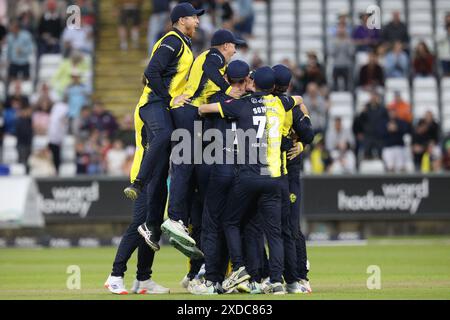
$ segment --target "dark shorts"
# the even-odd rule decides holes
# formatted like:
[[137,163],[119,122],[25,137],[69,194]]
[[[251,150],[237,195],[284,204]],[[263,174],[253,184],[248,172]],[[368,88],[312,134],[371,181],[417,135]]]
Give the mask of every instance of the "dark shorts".
[[9,77],[18,78],[20,74],[23,78],[24,78],[28,79],[30,76],[30,66],[29,64],[23,65],[10,64],[9,66],[8,75]]
[[124,26],[126,26],[130,21],[133,26],[138,26],[140,25],[141,17],[140,10],[138,9],[122,9],[120,12],[119,21],[119,25]]

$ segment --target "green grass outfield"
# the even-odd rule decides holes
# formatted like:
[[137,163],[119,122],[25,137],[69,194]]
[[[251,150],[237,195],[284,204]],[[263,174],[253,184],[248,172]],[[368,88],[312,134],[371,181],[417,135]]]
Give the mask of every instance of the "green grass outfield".
[[[164,247],[157,253],[154,266],[154,280],[171,288],[171,295],[139,295],[113,296],[102,286],[111,268],[116,248],[29,249],[0,249],[0,299],[111,299],[115,300],[128,299],[243,299],[408,299],[450,299],[450,238],[441,238],[405,239],[400,240],[384,239],[375,239],[362,246],[311,246],[308,251],[311,264],[310,278],[314,294],[306,295],[287,295],[283,296],[239,294],[202,297],[189,294],[178,285],[186,271],[186,258],[170,247]],[[81,290],[67,290],[66,281],[69,276],[66,272],[69,265],[78,265],[81,269]],[[381,270],[381,290],[367,290],[366,282],[369,276],[366,272],[369,265],[378,265]],[[130,288],[135,272],[136,259],[135,254],[129,264],[129,270],[126,277],[126,286]]]

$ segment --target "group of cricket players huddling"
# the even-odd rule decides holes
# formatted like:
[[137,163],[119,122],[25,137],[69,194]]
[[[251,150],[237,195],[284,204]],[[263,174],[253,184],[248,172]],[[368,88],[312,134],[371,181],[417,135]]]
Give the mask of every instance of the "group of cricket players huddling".
[[[163,233],[167,236],[171,245],[189,258],[189,271],[180,284],[191,293],[202,295],[240,292],[254,294],[312,293],[307,274],[309,269],[304,237],[300,229],[300,156],[304,146],[312,142],[314,136],[307,108],[300,96],[286,95],[291,79],[291,71],[283,65],[267,66],[252,70],[246,62],[231,59],[243,42],[228,30],[220,29],[213,34],[210,48],[194,59],[191,49],[191,39],[199,25],[199,17],[205,12],[187,3],[180,3],[173,8],[170,17],[174,28],[154,45],[149,63],[143,77],[144,89],[135,111],[136,151],[130,176],[132,184],[124,190],[125,195],[134,201],[133,220],[120,242],[111,272],[104,286],[114,294],[128,294],[123,280],[127,263],[134,251],[138,249],[137,273],[131,291],[142,294],[170,293],[170,289],[156,283],[151,278],[153,260]],[[193,142],[200,137],[200,148]],[[166,210],[169,218],[164,221]]]

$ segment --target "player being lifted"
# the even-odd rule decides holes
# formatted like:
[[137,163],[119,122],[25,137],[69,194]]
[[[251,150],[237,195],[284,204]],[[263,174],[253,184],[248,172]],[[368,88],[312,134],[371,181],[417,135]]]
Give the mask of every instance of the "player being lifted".
[[[245,42],[238,39],[229,30],[221,29],[214,33],[211,40],[211,48],[198,56],[195,61],[190,72],[186,89],[181,99],[190,101],[182,106],[170,109],[176,129],[187,129],[192,137],[202,136],[202,132],[195,132],[194,122],[201,121],[198,114],[198,108],[201,104],[205,104],[213,94],[222,91],[236,98],[242,95],[242,91],[230,85],[223,77],[228,63],[236,51],[236,46]],[[208,180],[208,173],[202,164],[194,164],[195,155],[193,151],[189,160],[185,163],[177,163],[172,160],[171,169],[171,178],[168,211],[169,218],[161,225],[161,229],[172,239],[172,243],[177,249],[199,246],[202,210],[198,210],[189,216],[187,209],[188,196],[193,188],[191,180],[194,176],[197,182],[193,187],[199,189],[201,206],[203,208],[204,188]],[[192,226],[194,239],[189,233],[187,227],[189,219],[193,222]],[[190,149],[196,151],[192,144]],[[172,159],[177,156],[173,154]],[[201,266],[197,264],[197,269]],[[191,251],[195,253],[196,249]]]
[[172,122],[167,106],[180,104],[185,101],[177,97],[184,91],[188,74],[194,59],[191,49],[191,38],[199,24],[198,16],[203,14],[205,10],[196,10],[188,3],[181,3],[174,7],[170,15],[174,28],[160,39],[153,48],[151,59],[145,73],[145,86],[139,102],[135,110],[136,151],[130,176],[132,184],[125,191],[126,196],[136,201],[133,210],[133,221],[123,236],[114,261],[112,272],[104,285],[113,293],[120,294],[128,293],[123,282],[126,265],[133,252],[138,248],[138,268],[137,279],[133,285],[133,291],[140,293],[168,293],[169,289],[157,285],[150,278],[154,255],[154,251],[159,250],[160,225],[162,222],[167,193],[166,183],[170,148],[170,138],[173,128]]

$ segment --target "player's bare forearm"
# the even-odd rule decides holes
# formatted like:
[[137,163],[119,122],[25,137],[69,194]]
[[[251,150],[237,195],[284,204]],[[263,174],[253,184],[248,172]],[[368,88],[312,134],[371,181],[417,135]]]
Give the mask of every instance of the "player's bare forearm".
[[219,103],[210,103],[212,104],[208,104],[200,105],[198,109],[200,115],[212,113],[219,113],[220,111],[220,107]]

